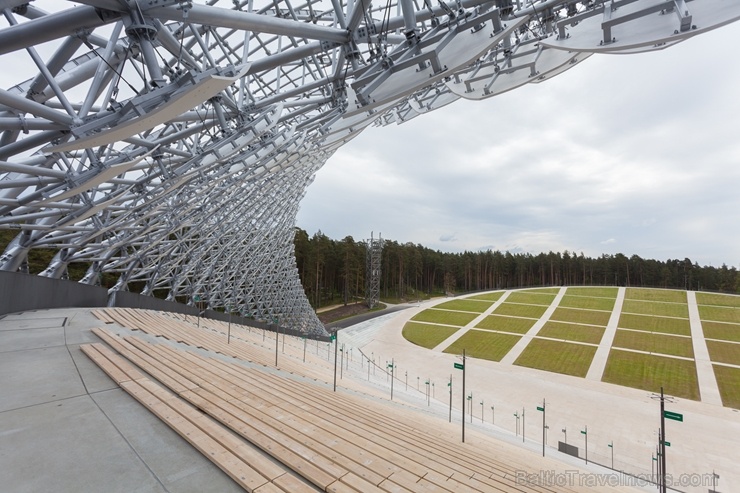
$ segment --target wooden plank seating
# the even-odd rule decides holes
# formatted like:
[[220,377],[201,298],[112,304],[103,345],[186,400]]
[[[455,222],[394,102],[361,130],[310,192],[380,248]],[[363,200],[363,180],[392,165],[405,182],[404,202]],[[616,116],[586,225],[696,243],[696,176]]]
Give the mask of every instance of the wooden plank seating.
[[82,351],[89,357],[122,388],[168,425],[213,462],[248,492],[263,493],[284,493],[317,491],[301,481],[291,473],[255,451],[243,441],[195,409],[143,375],[126,361],[101,344],[81,345]]
[[[148,337],[119,329],[120,336],[110,329],[94,329],[94,333],[120,354],[170,390],[150,389],[114,363],[112,370],[123,387],[129,386],[148,398],[158,398],[164,406],[175,407],[182,403],[222,429],[222,425],[277,461],[294,475],[282,475],[259,487],[299,492],[291,482],[305,485],[299,476],[319,490],[344,493],[424,491],[455,492],[522,492],[587,491],[577,485],[569,487],[520,484],[520,472],[564,466],[550,459],[539,459],[515,447],[471,433],[465,445],[459,442],[459,429],[396,403],[385,403],[342,392],[332,392],[329,385],[319,385],[309,380],[327,381],[327,368],[310,368],[286,357],[278,369],[274,369],[274,350],[234,338],[228,346],[220,327],[199,329],[183,321],[151,311],[106,308],[103,320],[108,319],[120,325],[145,332]],[[250,367],[239,360],[267,367]],[[255,332],[246,338],[262,339]],[[160,341],[151,336],[167,338],[170,342]]]
[[169,381],[177,381],[180,396],[247,439],[325,491],[550,491],[544,488],[518,485],[515,480],[515,467],[507,466],[496,457],[429,434],[420,428],[414,417],[400,416],[396,410],[385,409],[353,396],[330,392],[326,388],[186,351],[167,345],[153,343],[131,336],[120,338],[105,330],[95,330],[104,340],[143,364],[143,371],[155,370],[167,374]]

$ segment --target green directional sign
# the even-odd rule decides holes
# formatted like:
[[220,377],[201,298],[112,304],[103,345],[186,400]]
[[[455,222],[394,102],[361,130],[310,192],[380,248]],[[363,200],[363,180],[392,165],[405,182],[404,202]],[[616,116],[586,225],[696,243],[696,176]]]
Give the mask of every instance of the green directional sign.
[[581,429],[580,433],[586,435],[587,433],[586,431],[582,430]]
[[681,422],[683,422],[683,414],[668,411],[664,411],[664,417],[668,419],[675,420]]
[[454,368],[457,369],[462,370],[464,369],[464,365],[461,363],[454,363]]
[[336,333],[332,333],[330,339],[331,341],[335,341],[336,339]]
[[539,407],[538,405],[537,410],[540,411],[544,412],[544,407]]
[[663,443],[666,444],[664,445],[670,447],[671,445],[672,444],[668,441],[664,441]]

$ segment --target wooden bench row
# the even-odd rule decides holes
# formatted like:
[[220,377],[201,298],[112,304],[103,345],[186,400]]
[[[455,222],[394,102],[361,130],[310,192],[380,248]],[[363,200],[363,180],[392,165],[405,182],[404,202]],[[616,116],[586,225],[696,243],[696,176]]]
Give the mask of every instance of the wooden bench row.
[[124,390],[174,430],[188,442],[208,458],[248,492],[261,493],[283,493],[316,491],[287,469],[277,465],[234,434],[216,423],[200,411],[177,397],[145,376],[125,360],[100,343],[81,345],[82,351],[89,357]]
[[388,409],[352,396],[330,392],[325,388],[214,358],[209,358],[160,344],[153,344],[134,337],[117,338],[107,331],[95,331],[128,358],[143,363],[142,368],[154,376],[166,374],[165,383],[193,405],[240,434],[322,489],[340,492],[337,480],[345,487],[348,480],[363,485],[358,491],[546,491],[544,487],[517,485],[516,468],[507,466],[497,458],[432,434],[420,428],[414,417],[405,416],[408,412]]

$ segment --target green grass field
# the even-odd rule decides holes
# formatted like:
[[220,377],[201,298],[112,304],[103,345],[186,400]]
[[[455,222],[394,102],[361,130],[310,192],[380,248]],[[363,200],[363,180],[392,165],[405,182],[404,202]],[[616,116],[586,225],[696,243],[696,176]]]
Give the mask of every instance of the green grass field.
[[694,356],[692,342],[690,338],[644,332],[639,332],[628,330],[617,330],[613,345],[614,347],[632,349],[669,355],[693,358]]
[[464,299],[476,300],[493,301],[494,302],[501,298],[504,292],[505,291],[496,291],[498,292],[487,293],[471,296]]
[[701,320],[715,321],[722,322],[740,323],[740,308],[735,308],[715,306],[709,306],[701,305],[698,307]]
[[510,293],[505,302],[518,303],[534,305],[540,305],[549,306],[555,298],[555,294],[543,293],[537,293],[529,291],[518,291]]
[[418,313],[411,319],[415,321],[428,322],[447,325],[451,325],[460,327],[465,325],[478,316],[476,313],[469,313],[439,310],[431,308]]
[[706,341],[711,361],[716,362],[740,365],[740,344],[726,342],[712,341]]
[[650,332],[657,332],[682,335],[691,335],[689,319],[680,319],[659,317],[655,317],[644,315],[638,315],[622,313],[618,323],[618,327],[645,331]]
[[551,320],[578,323],[592,325],[606,326],[612,313],[608,312],[577,309],[557,307],[551,317]]
[[605,331],[604,327],[594,326],[578,325],[561,322],[548,321],[538,333],[538,336],[548,337],[558,339],[595,344],[599,344]]
[[544,287],[542,288],[526,289],[526,292],[533,293],[538,293],[553,294],[555,295],[559,293],[560,289],[559,287]]
[[565,295],[560,302],[559,307],[588,309],[610,311],[614,309],[615,299],[581,296]]
[[566,296],[571,295],[578,296],[597,297],[612,298],[616,299],[618,292],[618,288],[590,287],[569,287],[566,292]]
[[687,296],[685,291],[678,290],[658,289],[632,288],[627,288],[625,292],[625,299],[634,300],[683,303],[687,303]]
[[490,307],[493,303],[489,301],[460,299],[458,300],[453,300],[445,302],[435,306],[434,308],[451,310],[455,310],[471,312],[481,313]]
[[740,408],[740,369],[718,365],[713,365],[715,374],[722,400],[724,406],[737,409]]
[[467,356],[494,361],[500,361],[511,349],[516,344],[520,338],[519,336],[475,330],[470,330],[461,337],[450,346],[443,351],[446,353],[457,354],[461,354],[464,348]]
[[404,327],[402,333],[403,337],[414,344],[430,349],[435,347],[450,336],[459,329],[445,326],[407,322]]
[[477,324],[476,328],[479,328],[489,330],[494,330],[524,334],[533,326],[536,320],[532,319],[519,318],[491,315],[490,315]]
[[700,305],[712,305],[733,307],[740,308],[740,296],[736,295],[731,295],[711,293],[707,293],[697,292],[696,295],[697,303]]
[[684,302],[683,304],[675,303],[656,302],[631,300],[625,300],[622,309],[622,313],[641,314],[655,316],[662,316],[684,318],[688,318],[688,305]]
[[649,392],[659,392],[662,385],[665,393],[673,396],[695,400],[699,400],[699,391],[695,363],[691,361],[667,357],[611,349],[602,380],[606,382],[645,390]]
[[541,339],[533,339],[513,364],[515,365],[574,376],[583,377],[587,374],[590,365],[596,351],[596,347]]
[[729,341],[740,342],[740,324],[734,324],[714,322],[706,322],[707,321],[701,323],[706,338],[726,340]]
[[500,315],[505,315],[531,318],[538,319],[543,315],[547,308],[547,306],[528,305],[522,305],[504,302],[496,308],[493,313]]

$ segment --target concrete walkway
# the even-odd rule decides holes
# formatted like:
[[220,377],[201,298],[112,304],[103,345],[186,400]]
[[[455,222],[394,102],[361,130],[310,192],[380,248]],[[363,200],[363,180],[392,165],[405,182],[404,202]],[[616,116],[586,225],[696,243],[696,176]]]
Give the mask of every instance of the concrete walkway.
[[532,339],[541,329],[550,318],[560,303],[567,289],[566,287],[561,287],[550,305],[539,320],[527,331],[504,357],[501,361],[502,364],[513,364],[532,340]]
[[694,291],[687,291],[687,297],[691,334],[701,400],[711,404],[722,405],[721,397],[705,339],[703,331],[695,293]]
[[626,292],[626,288],[620,287],[618,291],[614,306],[604,334],[601,340],[588,371],[586,378],[592,380],[601,381],[612,345],[616,334]]
[[86,310],[77,308],[11,314],[0,319],[0,482],[0,490],[7,492],[177,492],[210,491],[229,492],[243,491],[236,483],[171,429],[122,390],[79,349],[79,344],[99,341],[88,329],[102,324]]

